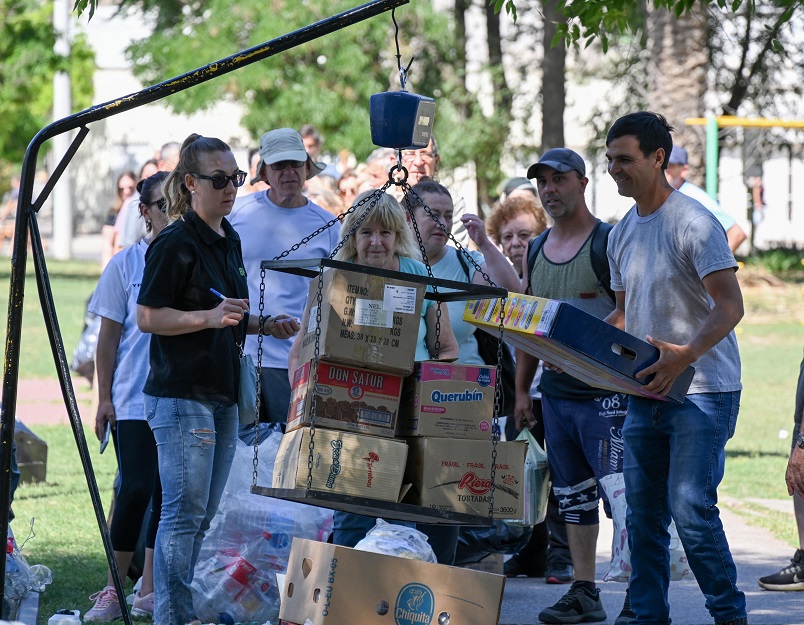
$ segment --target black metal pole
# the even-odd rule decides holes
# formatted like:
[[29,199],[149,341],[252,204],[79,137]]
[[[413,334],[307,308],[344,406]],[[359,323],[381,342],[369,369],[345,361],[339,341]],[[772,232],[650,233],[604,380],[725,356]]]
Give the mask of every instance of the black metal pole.
[[[90,108],[50,124],[35,135],[27,148],[22,167],[11,263],[2,403],[0,411],[0,441],[2,456],[0,471],[0,506],[7,511],[10,505],[11,450],[13,445],[17,394],[28,237],[31,232],[40,299],[61,387],[89,488],[110,568],[116,572],[116,565],[94,476],[59,329],[36,219],[36,215],[88,130],[86,125],[139,107],[213,79],[410,2],[410,0],[374,0],[267,42],[140,91]],[[33,202],[33,187],[39,150],[46,140],[82,127],[82,131],[38,198]],[[8,512],[0,513],[0,534],[5,537],[8,532]],[[5,558],[0,558],[0,589],[5,587]],[[130,625],[128,611],[124,610],[125,625]]]

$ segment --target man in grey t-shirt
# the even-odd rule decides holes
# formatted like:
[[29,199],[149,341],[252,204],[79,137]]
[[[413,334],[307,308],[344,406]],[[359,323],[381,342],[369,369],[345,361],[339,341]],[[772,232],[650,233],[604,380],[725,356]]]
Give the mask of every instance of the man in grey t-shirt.
[[739,353],[733,329],[743,316],[742,296],[735,274],[735,262],[722,227],[703,205],[671,188],[664,174],[672,147],[671,128],[660,114],[639,112],[620,117],[607,133],[607,167],[621,195],[634,198],[635,204],[610,233],[608,252],[616,307],[606,320],[655,345],[661,353],[657,362],[636,375],[649,380],[645,389],[664,396],[687,365],[695,366],[695,375],[684,403],[631,397],[623,433],[625,444],[624,472],[628,504],[627,520],[632,570],[630,591],[631,607],[636,616],[631,625],[669,623],[668,587],[669,581],[668,528],[672,513],[690,565],[716,624],[742,625],[747,623],[745,597],[736,587],[736,570],[716,507],[717,488],[724,475],[726,441],[734,434],[741,390]]

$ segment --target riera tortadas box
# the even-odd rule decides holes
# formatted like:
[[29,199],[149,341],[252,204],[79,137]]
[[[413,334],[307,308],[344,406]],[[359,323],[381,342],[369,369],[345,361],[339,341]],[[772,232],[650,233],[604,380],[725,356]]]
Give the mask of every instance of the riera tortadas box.
[[339,429],[367,434],[390,437],[394,436],[399,408],[403,377],[396,374],[368,370],[326,361],[311,361],[302,365],[295,371],[287,423],[288,432],[311,424],[311,413],[314,395],[316,399],[315,426],[320,427]]
[[[688,367],[676,380],[666,398],[647,392],[644,387],[650,380],[639,381],[634,375],[659,360],[659,350],[645,341],[631,335],[565,302],[512,293],[507,300],[503,322],[504,330],[503,337],[506,342],[560,368],[565,372],[593,387],[657,399],[668,399],[683,403],[694,374],[694,368]],[[463,320],[497,336],[501,313],[501,299],[484,299],[467,301]]]
[[[493,445],[492,441],[462,440],[458,441],[441,438],[410,438],[409,443],[409,454],[404,481],[413,485],[403,501],[435,509],[484,516],[488,516],[491,493],[491,466]],[[527,449],[527,443],[519,441],[496,443],[496,466],[494,480],[494,519],[519,519],[523,513],[523,489],[525,456]]]

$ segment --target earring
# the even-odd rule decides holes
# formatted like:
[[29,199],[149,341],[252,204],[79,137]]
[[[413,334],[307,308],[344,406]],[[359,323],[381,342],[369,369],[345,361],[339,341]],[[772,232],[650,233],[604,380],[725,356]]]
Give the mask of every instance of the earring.
[[151,220],[147,220],[146,219],[145,224],[148,229],[150,229],[152,225],[152,221]]

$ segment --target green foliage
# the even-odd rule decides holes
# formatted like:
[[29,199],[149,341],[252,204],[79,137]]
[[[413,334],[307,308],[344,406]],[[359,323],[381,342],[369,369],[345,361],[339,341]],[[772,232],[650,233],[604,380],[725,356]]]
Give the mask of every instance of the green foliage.
[[57,55],[53,49],[56,38],[52,25],[53,5],[48,1],[0,0],[0,119],[4,120],[0,127],[0,162],[20,163],[30,141],[38,131],[52,121],[53,78],[56,71],[68,71],[72,78],[72,94],[74,110],[80,110],[90,105],[93,91],[92,78],[94,67],[94,55],[81,33],[72,39],[72,53],[69,59]]
[[747,265],[755,267],[760,267],[770,273],[779,274],[800,274],[804,273],[804,250],[795,247],[791,248],[779,248],[758,251],[746,260]]
[[[362,22],[244,68],[237,72],[170,97],[166,102],[179,113],[202,110],[218,100],[232,99],[242,103],[246,112],[242,122],[255,138],[271,128],[314,123],[326,138],[326,148],[347,148],[363,159],[373,149],[368,132],[368,99],[371,94],[399,87],[391,15]],[[151,36],[132,45],[128,51],[136,75],[146,84],[152,84],[281,36],[354,6],[353,0],[339,0],[329,3],[304,3],[273,0],[265,4],[232,3],[225,0],[209,0],[199,15],[188,9],[175,24],[155,31]],[[410,73],[410,90],[429,95],[440,95],[444,79],[441,63],[449,51],[451,33],[446,15],[435,13],[428,3],[417,3],[397,13],[403,66],[415,56]],[[444,120],[440,109],[437,115],[439,128]]]

